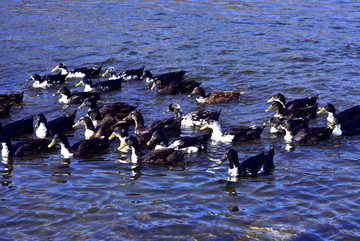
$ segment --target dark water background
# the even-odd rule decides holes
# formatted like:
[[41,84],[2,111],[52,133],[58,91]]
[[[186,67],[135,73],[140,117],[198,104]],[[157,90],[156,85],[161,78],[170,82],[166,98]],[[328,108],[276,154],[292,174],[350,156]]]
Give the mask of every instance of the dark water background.
[[[161,96],[155,92],[147,92],[145,84],[141,82],[124,83],[122,91],[102,95],[104,101],[126,101],[139,106],[146,122],[167,118],[162,113],[170,102],[179,102],[185,113],[202,108],[213,110],[223,108],[220,121],[224,129],[237,126],[259,125],[271,117],[271,113],[265,113],[266,101],[275,93],[282,92],[289,100],[319,94],[319,104],[331,102],[340,110],[359,104],[360,14],[360,3],[355,1],[147,1],[16,1],[3,0],[0,9],[0,71],[1,93],[26,90],[23,105],[13,107],[10,116],[0,120],[3,124],[33,114],[43,113],[50,119],[72,111],[76,106],[63,109],[52,95],[58,88],[35,90],[25,79],[34,73],[47,74],[61,61],[71,68],[104,64],[104,68],[114,66],[119,71],[143,66],[156,74],[178,70],[187,70],[186,79],[202,81],[202,86],[207,90],[237,90],[246,92],[239,102],[200,105],[185,95]],[[14,159],[12,164],[1,163],[0,220],[0,239],[5,240],[98,240],[176,239],[188,240],[356,240],[360,238],[359,216],[360,137],[341,137],[316,145],[300,145],[292,152],[287,152],[282,138],[271,135],[266,128],[260,141],[231,144],[239,153],[240,160],[275,146],[275,169],[271,174],[252,178],[242,178],[237,182],[228,182],[227,165],[216,164],[228,146],[210,144],[208,150],[185,158],[185,164],[171,169],[155,166],[143,166],[138,174],[132,171],[131,164],[120,160],[120,155],[117,150],[118,140],[112,143],[108,154],[89,158],[62,160],[57,149],[40,156]],[[83,138],[83,128],[69,134],[71,144]],[[320,116],[312,125],[325,126],[325,116]],[[81,108],[77,115],[77,119],[87,111]],[[196,130],[183,130],[184,134],[200,132]],[[74,89],[75,81],[66,84]]]

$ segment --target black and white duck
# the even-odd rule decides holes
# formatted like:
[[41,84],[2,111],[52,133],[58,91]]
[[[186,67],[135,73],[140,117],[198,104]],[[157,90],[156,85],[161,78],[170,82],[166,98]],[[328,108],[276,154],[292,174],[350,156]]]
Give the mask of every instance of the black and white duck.
[[131,162],[139,165],[144,164],[169,165],[175,165],[182,161],[186,152],[183,150],[176,150],[173,148],[164,148],[151,151],[145,154],[143,154],[140,148],[140,145],[136,137],[132,136],[126,138],[124,145],[117,148],[120,150],[126,146],[126,145],[130,147],[132,151],[131,158]]
[[22,157],[26,156],[39,154],[47,151],[47,147],[50,142],[48,139],[40,138],[42,139],[29,139],[25,141],[20,141],[13,145],[12,144],[9,137],[5,135],[1,134],[0,133],[0,137],[2,145],[2,156],[3,158],[14,157]]
[[126,153],[130,151],[131,150],[130,147],[125,144],[125,141],[126,139],[129,135],[128,129],[124,128],[123,128],[120,126],[115,126],[113,130],[113,132],[108,139],[111,140],[116,137],[118,138],[120,142],[119,146],[124,146],[124,147],[120,149],[120,151]]
[[158,129],[162,129],[168,133],[172,133],[180,131],[181,123],[181,119],[179,118],[170,118],[170,119],[154,121],[150,123],[145,126],[144,124],[144,120],[143,116],[140,112],[135,110],[136,111],[133,111],[126,117],[123,120],[129,121],[132,120],[135,122],[135,129],[134,127],[135,134],[139,134],[145,132],[152,132]]
[[165,86],[171,83],[171,82],[175,82],[183,80],[184,74],[185,76],[186,71],[180,70],[182,71],[177,71],[165,73],[155,76],[153,76],[151,72],[148,70],[146,71],[144,71],[143,76],[142,74],[141,79],[145,81],[150,89],[153,89],[157,85]]
[[94,126],[90,118],[86,116],[83,116],[73,125],[73,129],[74,128],[80,125],[83,125],[85,129],[84,136],[85,134],[85,139],[89,139],[98,138],[100,137],[107,138],[112,134],[113,130],[113,123],[108,122],[96,127],[96,129]]
[[317,127],[301,128],[295,120],[286,120],[282,121],[281,126],[286,132],[284,139],[287,142],[295,142],[307,144],[320,142],[328,139],[331,138],[332,133],[332,129],[328,127]]
[[42,76],[41,76],[38,74],[34,74],[29,77],[26,81],[34,81],[33,85],[31,85],[35,88],[46,88],[58,85],[61,85],[65,83],[65,80],[67,76],[67,74],[62,74],[64,73],[60,72],[56,74],[50,74]]
[[84,92],[98,91],[105,92],[116,90],[118,90],[122,88],[122,80],[120,79],[111,80],[101,81],[97,83],[93,84],[92,80],[89,78],[84,77],[77,85],[76,83],[76,87],[79,87],[80,85],[84,85]]
[[357,105],[353,107],[347,109],[336,114],[336,110],[333,104],[329,103],[320,108],[319,112],[318,110],[318,114],[325,112],[329,113],[328,114],[327,120],[332,128],[333,128],[333,134],[337,136],[344,135],[357,135],[358,131],[357,132],[358,127],[357,125],[358,119],[360,115],[360,105]]
[[167,148],[173,148],[176,150],[184,150],[188,153],[193,153],[206,149],[208,141],[209,140],[211,135],[209,134],[194,136],[183,136],[177,139],[171,143],[169,145],[169,136],[164,130],[160,129],[153,132],[150,140],[148,141],[147,146],[154,147],[156,149],[169,147]]
[[206,94],[204,89],[201,87],[196,87],[188,96],[188,97],[192,97],[194,95],[199,95],[199,97],[195,99],[200,103],[220,103],[232,100],[235,100],[239,98],[244,92],[231,91],[227,91],[211,92],[208,94]]
[[52,95],[55,96],[58,94],[62,95],[61,96],[58,101],[61,104],[67,104],[65,105],[74,104],[79,104],[83,103],[85,99],[93,97],[99,99],[101,94],[95,91],[87,92],[71,92],[67,87],[63,86],[54,94]]
[[216,141],[222,142],[245,141],[249,141],[259,139],[261,138],[261,134],[265,127],[265,124],[260,127],[255,126],[231,128],[226,130],[222,132],[220,123],[217,121],[212,121],[212,122],[205,124],[202,128],[201,126],[200,130],[204,130],[208,128],[212,130],[211,136],[211,140]]
[[284,119],[301,118],[309,119],[313,119],[316,118],[317,114],[318,106],[317,104],[310,106],[292,109],[287,111],[285,111],[284,105],[277,101],[275,101],[264,111],[268,112],[272,110],[276,110],[275,111],[274,117],[280,117]]
[[[281,125],[282,121],[287,119],[290,120],[290,119],[298,122],[298,126],[301,128],[308,128],[309,120],[310,119],[304,118],[287,118],[286,116],[284,117],[271,117],[269,121],[267,122],[271,125],[270,132],[270,133],[275,134],[286,134],[285,130],[281,127]],[[267,124],[266,122],[265,124]]]
[[273,160],[275,152],[273,148],[265,152],[261,152],[261,153],[247,159],[240,163],[239,164],[238,156],[237,152],[233,148],[228,148],[225,152],[219,164],[223,163],[227,159],[229,160],[229,164],[228,175],[231,177],[254,177],[260,174],[268,172],[275,167]]
[[73,157],[83,157],[98,154],[104,152],[109,146],[109,142],[107,138],[95,138],[88,140],[83,140],[78,142],[71,146],[70,145],[68,139],[64,134],[61,133],[54,135],[53,139],[49,145],[48,144],[48,148],[52,148],[55,144],[59,144],[61,148],[60,152],[62,157],[67,159]]
[[71,78],[82,78],[86,77],[91,78],[96,77],[100,74],[102,67],[103,64],[101,63],[97,66],[93,68],[84,67],[78,68],[73,69],[75,70],[69,71],[68,69],[65,65],[64,63],[60,63],[51,71],[54,72],[60,70],[62,75],[66,75],[66,79]]
[[30,133],[34,131],[33,124],[33,116],[31,116],[15,121],[11,122],[3,126],[2,125],[0,122],[0,133],[10,138],[11,138],[24,135]]
[[37,137],[41,138],[50,137],[54,136],[55,134],[64,132],[71,131],[74,124],[74,120],[76,116],[76,110],[73,111],[73,112],[67,115],[64,115],[57,118],[48,122],[46,118],[43,114],[39,114],[36,118],[36,124],[35,126],[36,130],[35,132]]
[[274,101],[276,101],[282,104],[285,112],[291,110],[299,108],[301,108],[315,105],[317,104],[318,96],[319,95],[311,96],[307,97],[293,100],[294,101],[287,102],[283,94],[279,93],[278,93],[274,95],[267,101],[267,103],[271,103]]
[[164,113],[165,114],[170,111],[175,113],[175,118],[182,118],[181,122],[181,126],[186,127],[202,126],[212,121],[218,121],[221,113],[221,109],[220,109],[216,111],[210,111],[200,110],[191,112],[183,116],[182,109],[180,105],[176,103],[171,103],[168,107]]
[[17,104],[22,102],[23,100],[24,95],[24,91],[20,91],[22,92],[12,93],[0,94],[0,103],[3,104],[7,103],[8,104]]
[[105,77],[105,76],[109,76],[109,80],[116,79],[121,79],[126,82],[128,81],[135,80],[139,80],[143,74],[144,66],[142,66],[142,67],[134,69],[124,71],[120,74],[117,74],[117,73],[114,67],[110,67],[106,70],[102,76]]

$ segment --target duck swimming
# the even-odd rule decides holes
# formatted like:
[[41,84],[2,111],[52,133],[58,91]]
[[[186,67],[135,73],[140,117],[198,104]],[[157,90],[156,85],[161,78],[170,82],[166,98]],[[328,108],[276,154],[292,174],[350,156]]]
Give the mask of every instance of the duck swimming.
[[222,132],[221,128],[220,123],[216,121],[213,121],[209,123],[200,128],[200,130],[204,130],[208,128],[212,129],[211,140],[216,141],[223,142],[244,141],[248,141],[252,140],[259,139],[263,130],[265,127],[265,125],[258,127],[254,126],[246,127],[231,128]]
[[11,138],[24,135],[30,133],[34,131],[33,124],[33,116],[29,116],[20,120],[15,121],[2,126],[1,122],[0,125],[0,133],[10,138]]
[[182,118],[181,122],[181,126],[185,127],[202,126],[210,122],[214,121],[218,121],[221,113],[221,109],[220,109],[216,111],[210,111],[200,110],[191,112],[183,116],[182,110],[180,105],[176,103],[171,103],[168,107],[164,113],[165,114],[170,111],[175,113],[175,118]]
[[59,144],[61,148],[60,152],[62,157],[67,159],[73,157],[83,157],[91,155],[98,154],[105,151],[109,146],[109,142],[107,138],[95,138],[88,140],[83,140],[78,142],[71,146],[70,145],[68,141],[68,139],[64,134],[61,133],[54,135],[54,137],[50,144],[49,143],[48,148],[52,148],[55,144]]
[[358,133],[357,128],[358,130],[358,121],[360,114],[360,104],[345,110],[338,113],[336,113],[336,110],[333,104],[329,103],[325,105],[318,111],[318,115],[324,112],[328,112],[328,115],[327,120],[330,124],[330,125],[333,129],[333,134],[337,136],[344,135],[357,135]]
[[173,82],[181,81],[183,78],[186,72],[187,71],[180,70],[182,71],[177,71],[160,74],[160,75],[153,77],[152,73],[148,70],[146,71],[145,71],[141,77],[141,79],[145,81],[150,89],[152,89],[157,85],[161,86],[159,85],[165,86]]
[[62,74],[64,73],[60,72],[57,74],[41,76],[38,74],[34,74],[29,77],[26,81],[34,81],[33,85],[31,85],[35,88],[46,88],[51,87],[56,85],[60,85],[65,83],[65,80],[67,76],[67,74]]
[[36,123],[35,128],[37,128],[35,132],[37,137],[41,138],[50,137],[54,136],[55,134],[64,132],[71,131],[74,124],[74,120],[76,116],[76,110],[74,110],[71,114],[65,115],[62,116],[48,122],[46,118],[43,114],[39,114],[36,119]]
[[[171,82],[170,84],[163,86],[164,85],[160,85],[158,88],[158,92],[161,94],[172,94],[187,93],[191,93],[196,87],[200,86],[201,82],[191,81],[177,81],[175,82]],[[158,81],[155,81],[155,85],[157,82]]]
[[274,148],[272,148],[266,152],[262,152],[259,154],[249,158],[239,164],[238,156],[237,152],[233,148],[228,148],[225,152],[220,162],[220,164],[224,162],[227,158],[229,160],[229,164],[228,175],[231,177],[254,177],[260,174],[268,172],[275,167],[273,162],[274,154]]
[[136,137],[131,136],[126,138],[124,145],[117,148],[120,150],[126,146],[126,145],[130,147],[132,151],[131,157],[131,161],[136,164],[146,164],[167,165],[175,165],[182,161],[186,152],[183,150],[176,150],[173,148],[164,148],[151,151],[145,154],[142,154],[139,143]]
[[14,104],[10,103],[6,103],[4,104],[0,104],[0,116],[5,116],[9,114],[12,106]]
[[126,153],[130,151],[131,150],[129,146],[126,145],[125,141],[128,136],[128,129],[125,128],[125,129],[120,126],[115,126],[113,132],[108,139],[111,140],[116,137],[119,139],[120,143],[119,147],[120,146],[125,146],[119,151]]
[[285,141],[290,142],[307,143],[307,144],[320,142],[326,140],[330,138],[332,134],[332,129],[328,127],[318,127],[304,128],[300,128],[297,123],[293,120],[285,120],[281,123],[281,127],[286,131],[284,138]]
[[85,99],[93,97],[99,99],[100,97],[100,93],[96,92],[75,92],[71,93],[69,89],[67,87],[63,86],[52,96],[56,96],[56,94],[60,94],[61,96],[58,101],[61,104],[79,104],[83,103]]
[[17,104],[22,102],[23,101],[24,91],[20,91],[22,92],[14,93],[0,94],[0,103],[5,104]]
[[69,72],[67,67],[66,67],[64,63],[60,63],[51,71],[54,72],[61,69],[61,75],[66,75],[66,79],[71,78],[82,78],[86,77],[91,78],[96,77],[100,74],[102,67],[103,64],[102,63],[97,66],[98,67],[90,68],[85,67],[79,68],[75,68],[73,71]]
[[271,103],[274,101],[276,101],[282,104],[285,112],[291,110],[299,108],[301,108],[316,105],[318,97],[318,95],[306,97],[305,98],[297,99],[294,100],[286,103],[286,100],[283,94],[279,93],[277,93],[268,100],[267,103]]
[[96,128],[94,126],[90,118],[86,116],[82,116],[72,127],[74,128],[80,125],[82,125],[85,127],[85,131],[84,136],[85,134],[85,139],[89,139],[98,138],[100,137],[107,138],[112,134],[113,130],[113,123],[106,123],[101,125]]
[[[208,141],[209,140],[211,135],[209,134],[194,136],[183,136],[176,140],[170,144],[169,143],[169,138],[166,132],[161,129],[160,129],[153,132],[150,140],[148,141],[147,146],[156,147],[154,146],[158,145],[162,148],[168,147],[169,148],[173,148],[176,150],[185,150],[187,154],[188,153],[192,153],[197,152],[200,150],[206,149]],[[160,147],[158,147],[154,149],[158,149]]]
[[91,79],[89,78],[83,78],[77,85],[76,83],[76,87],[79,87],[80,85],[84,85],[84,92],[98,91],[105,92],[121,89],[122,85],[122,79],[118,79],[112,80],[102,81],[95,84],[93,84]]
[[11,156],[12,157],[22,157],[26,156],[39,154],[45,152],[50,141],[46,139],[27,139],[29,140],[19,142],[13,145],[12,144],[9,137],[5,135],[1,134],[0,133],[0,138],[2,145],[2,157],[7,158]]
[[109,80],[116,79],[121,79],[126,82],[127,81],[135,80],[139,80],[143,74],[143,71],[145,66],[142,66],[142,67],[125,71],[118,75],[114,67],[109,67],[102,76],[105,77],[105,76],[109,76]]
[[313,119],[316,118],[317,114],[317,110],[318,108],[317,104],[300,108],[297,108],[286,111],[284,107],[280,102],[275,101],[269,106],[270,107],[264,111],[268,112],[272,110],[276,110],[275,111],[274,117],[280,117],[284,119],[301,118],[309,119]]
[[199,96],[196,100],[200,103],[219,103],[226,102],[226,101],[238,99],[244,92],[229,91],[213,92],[210,93],[206,95],[205,92],[205,90],[201,87],[195,87],[193,91],[188,97],[192,97],[192,95],[199,95]]

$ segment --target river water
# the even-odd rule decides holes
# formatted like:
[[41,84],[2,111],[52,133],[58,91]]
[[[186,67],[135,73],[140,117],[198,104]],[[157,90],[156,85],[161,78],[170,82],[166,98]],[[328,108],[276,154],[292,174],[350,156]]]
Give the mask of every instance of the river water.
[[[71,1],[47,1],[3,0],[0,9],[1,19],[0,44],[1,48],[0,69],[1,93],[25,90],[24,103],[13,107],[9,116],[0,118],[3,124],[31,115],[42,113],[49,119],[71,112],[76,106],[62,107],[52,95],[58,88],[35,89],[25,80],[33,73],[47,74],[61,61],[71,68],[104,64],[104,68],[113,66],[119,71],[142,66],[156,74],[179,70],[187,70],[185,79],[201,81],[207,91],[233,90],[246,91],[240,100],[221,104],[197,104],[195,100],[184,95],[160,95],[154,91],[148,91],[142,81],[124,83],[121,91],[102,94],[103,102],[125,101],[138,106],[147,122],[168,118],[163,112],[171,102],[179,103],[185,113],[200,109],[215,110],[222,108],[220,123],[224,129],[239,126],[260,125],[269,119],[273,113],[266,113],[267,101],[274,93],[282,92],[288,100],[319,94],[319,104],[333,103],[339,111],[359,104],[360,33],[360,3],[356,1],[187,1],[99,1],[93,0]],[[258,141],[230,144],[238,151],[240,161],[271,147],[275,148],[275,168],[270,174],[230,181],[227,175],[228,164],[217,164],[229,144],[209,143],[207,151],[186,156],[183,164],[172,168],[146,165],[134,171],[117,150],[118,141],[112,142],[108,152],[102,155],[86,158],[61,159],[58,147],[43,155],[20,158],[1,163],[0,239],[7,240],[228,240],[356,240],[360,238],[359,216],[360,137],[339,137],[314,145],[296,145],[294,151],[286,152],[283,138],[272,135],[267,127]],[[69,134],[70,144],[83,139],[83,127]],[[324,127],[326,115],[320,115],[311,125]],[[184,129],[182,135],[197,133],[201,131]],[[68,81],[67,86],[76,91],[75,82]],[[85,113],[86,109],[79,109],[76,120]]]

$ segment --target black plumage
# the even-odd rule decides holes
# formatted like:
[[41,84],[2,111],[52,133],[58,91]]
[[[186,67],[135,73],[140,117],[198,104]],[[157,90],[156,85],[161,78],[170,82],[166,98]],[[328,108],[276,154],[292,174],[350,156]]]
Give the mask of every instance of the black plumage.
[[253,177],[259,175],[259,174],[268,172],[275,167],[273,162],[274,154],[274,148],[271,148],[268,152],[263,152],[247,159],[240,163],[239,164],[238,155],[234,149],[230,148],[225,151],[225,152],[220,162],[221,163],[228,159],[229,161],[229,167],[228,172],[229,176],[236,177]]
[[39,114],[36,119],[36,123],[35,128],[37,128],[35,132],[38,137],[40,138],[51,137],[58,133],[66,132],[72,130],[72,126],[75,125],[74,120],[76,116],[76,110],[73,111],[73,112],[67,115],[64,115],[52,120],[48,122],[46,118],[43,114]]
[[3,126],[2,126],[0,122],[0,132],[6,136],[10,138],[24,135],[30,133],[34,131],[33,124],[33,116],[29,116],[20,120],[14,121]]

